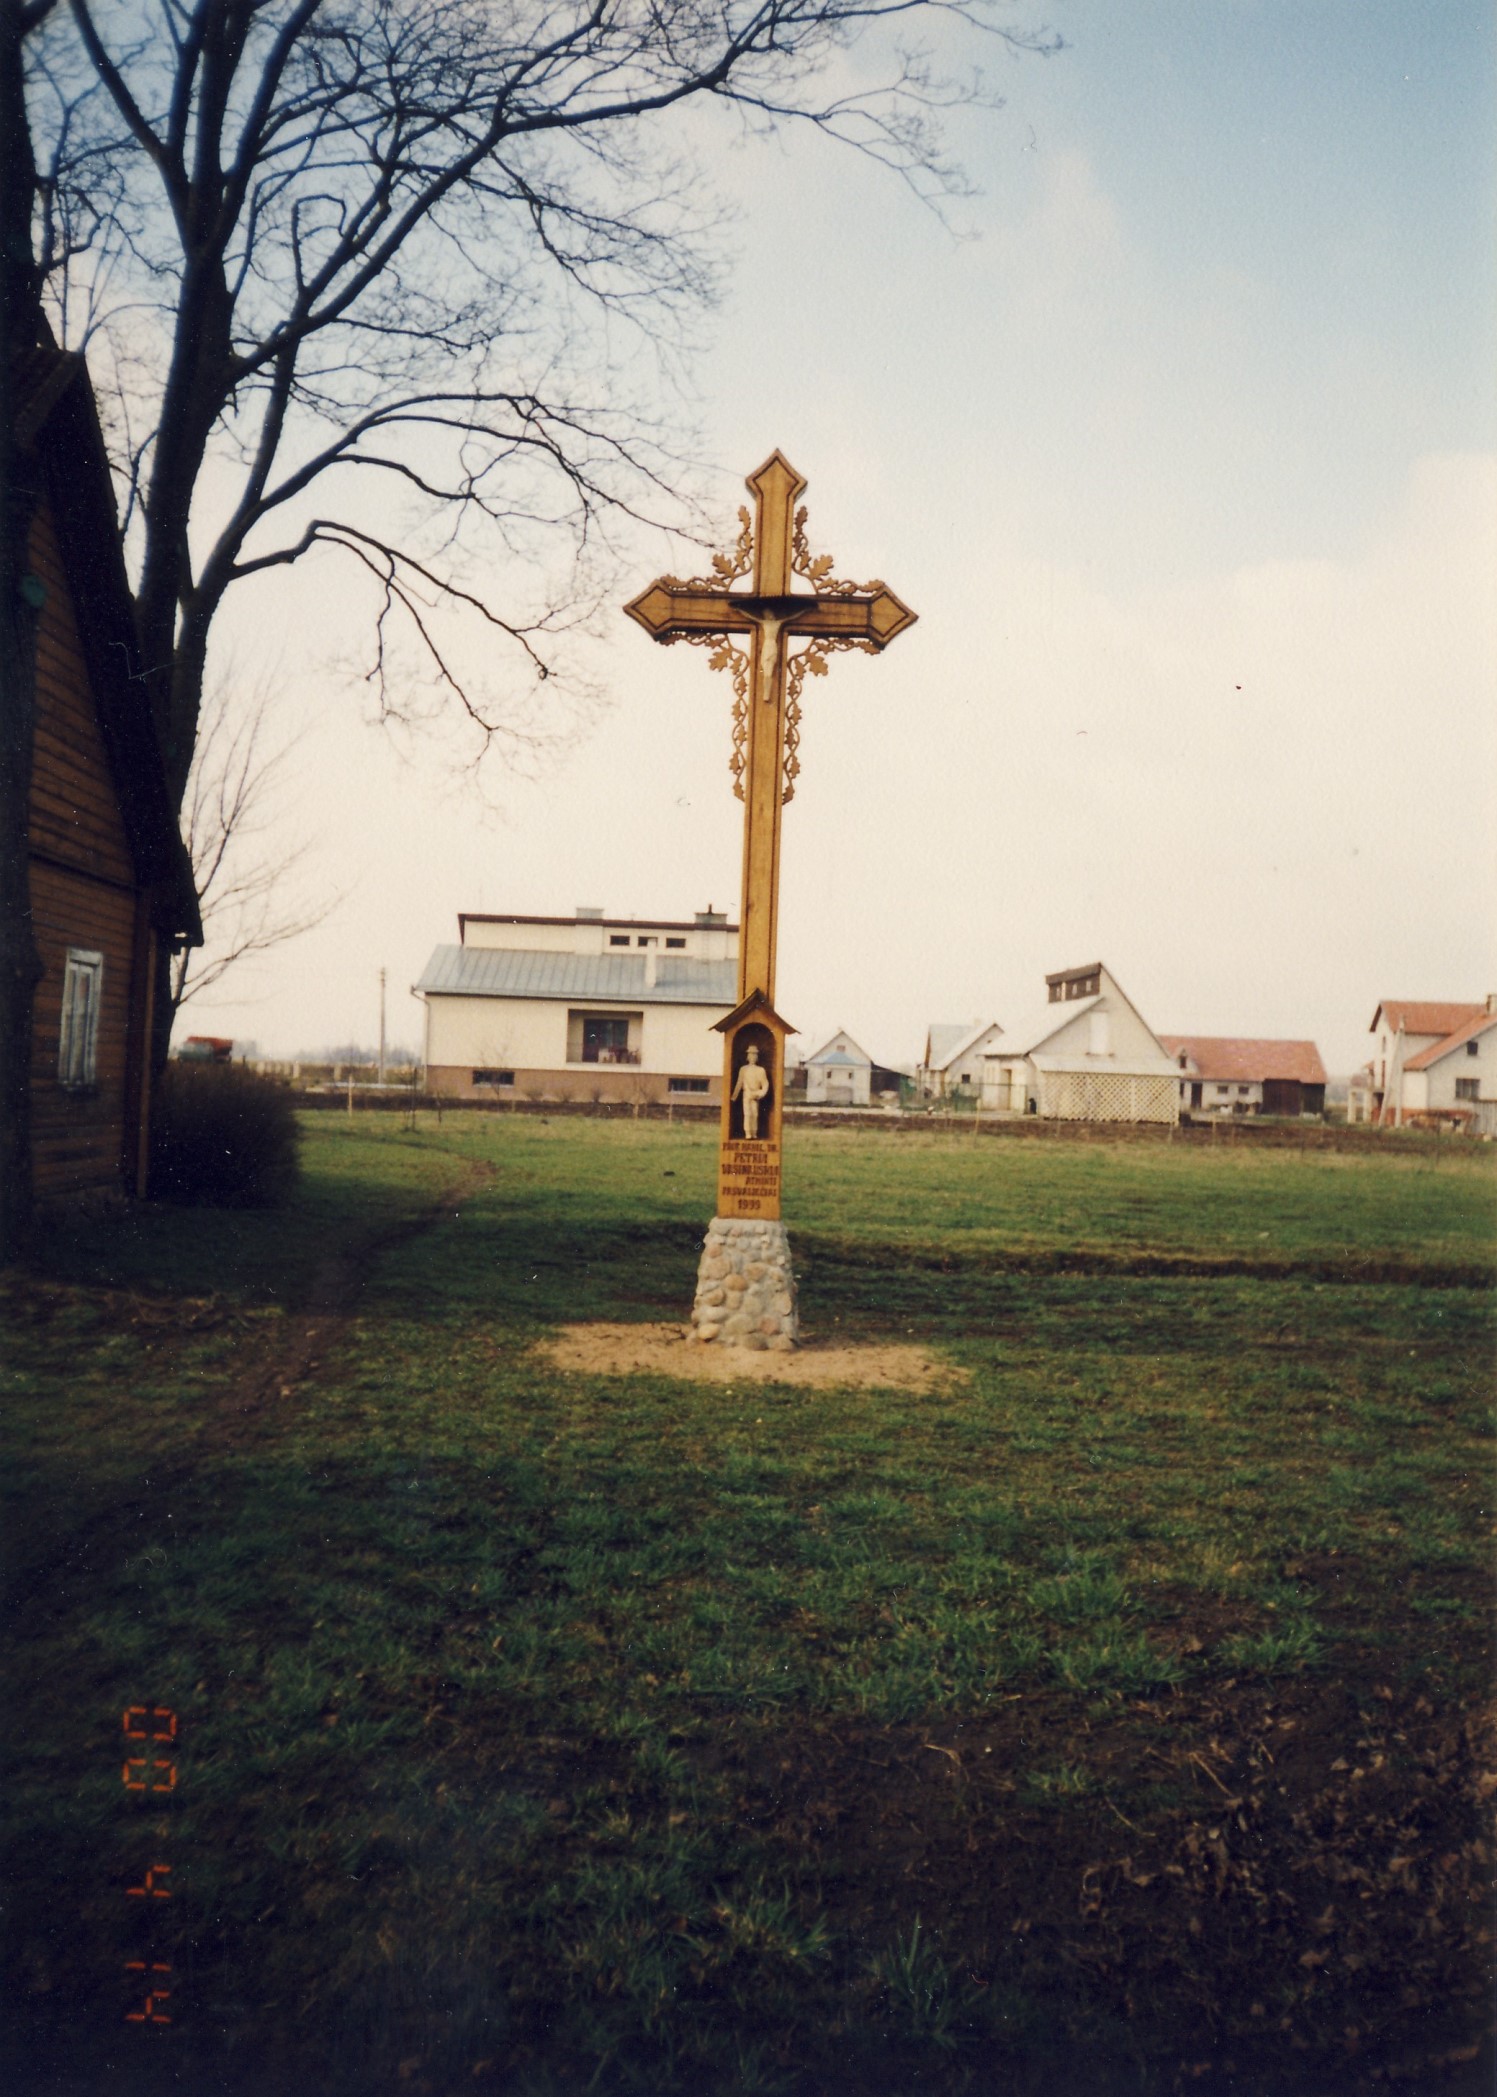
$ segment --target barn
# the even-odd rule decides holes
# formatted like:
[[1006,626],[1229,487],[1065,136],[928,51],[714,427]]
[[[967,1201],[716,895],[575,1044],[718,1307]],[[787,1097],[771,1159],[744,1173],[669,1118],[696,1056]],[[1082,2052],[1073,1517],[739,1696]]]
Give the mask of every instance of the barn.
[[106,454],[83,359],[39,348],[23,359],[19,431],[22,471],[32,475],[37,501],[28,547],[28,589],[38,610],[35,734],[28,808],[28,871],[33,938],[42,968],[32,1007],[31,1144],[34,1198],[41,1206],[82,1197],[107,1200],[145,1192],[151,1067],[152,988],[159,955],[202,940],[192,872],[175,820],[141,669]]
[[1162,1045],[1178,1064],[1182,1112],[1207,1116],[1320,1116],[1324,1110],[1327,1075],[1314,1041],[1161,1035]]

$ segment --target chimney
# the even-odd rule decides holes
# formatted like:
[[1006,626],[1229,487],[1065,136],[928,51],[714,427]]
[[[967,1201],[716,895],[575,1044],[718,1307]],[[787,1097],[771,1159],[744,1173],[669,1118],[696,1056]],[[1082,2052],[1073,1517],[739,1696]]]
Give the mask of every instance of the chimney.
[[575,911],[575,916],[578,921],[587,921],[594,922],[601,921],[604,917],[604,908],[600,906],[578,905]]
[[700,928],[721,927],[727,925],[726,913],[717,913],[710,904],[706,910],[695,912],[695,925]]
[[1497,993],[1489,993],[1485,1000],[1485,1010],[1488,1015],[1497,1014]]

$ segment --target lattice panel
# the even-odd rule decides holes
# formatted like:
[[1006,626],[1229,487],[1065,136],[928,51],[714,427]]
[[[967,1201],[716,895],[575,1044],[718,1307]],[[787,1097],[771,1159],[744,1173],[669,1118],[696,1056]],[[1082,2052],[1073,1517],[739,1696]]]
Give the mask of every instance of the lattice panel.
[[1176,1122],[1178,1115],[1177,1080],[1167,1076],[1132,1075],[1103,1071],[1041,1073],[1040,1112],[1048,1118],[1108,1122]]

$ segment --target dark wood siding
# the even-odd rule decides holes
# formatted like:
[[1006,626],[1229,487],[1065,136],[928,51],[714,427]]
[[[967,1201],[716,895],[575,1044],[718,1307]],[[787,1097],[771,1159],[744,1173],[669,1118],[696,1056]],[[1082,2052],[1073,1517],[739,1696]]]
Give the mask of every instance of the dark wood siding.
[[1298,1116],[1304,1111],[1301,1082],[1296,1079],[1264,1079],[1262,1112],[1271,1115]]
[[[133,861],[77,632],[73,603],[50,517],[45,508],[34,527],[30,558],[47,591],[38,637],[37,728],[30,808],[31,885],[34,934],[44,970],[33,1008],[32,1088],[34,1185],[39,1202],[122,1189],[127,1132],[135,1125],[125,1101],[140,1060],[128,1042],[140,912]],[[95,1084],[85,1090],[68,1090],[57,1082],[62,990],[68,948],[103,953]]]
[[[34,1002],[32,1068],[33,1166],[37,1198],[42,1201],[91,1192],[120,1191],[126,1123],[127,1031],[135,957],[136,903],[128,892],[94,882],[75,872],[33,860],[31,874],[34,931],[44,970]],[[58,1083],[61,996],[66,954],[70,947],[102,952],[104,959],[96,1064],[97,1083],[85,1091],[68,1090]]]
[[32,566],[47,591],[38,634],[37,725],[31,798],[30,841],[33,853],[133,891],[136,877],[107,751],[103,742],[78,637],[71,596],[48,511],[44,508],[32,533]]

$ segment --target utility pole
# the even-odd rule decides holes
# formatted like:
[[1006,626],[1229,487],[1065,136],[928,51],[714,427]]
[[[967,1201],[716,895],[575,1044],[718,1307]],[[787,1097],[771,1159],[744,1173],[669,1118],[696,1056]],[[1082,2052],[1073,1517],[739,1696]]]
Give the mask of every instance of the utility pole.
[[386,1077],[386,968],[382,966],[379,971],[380,1000],[379,1005],[379,1039],[378,1082],[383,1087]]

